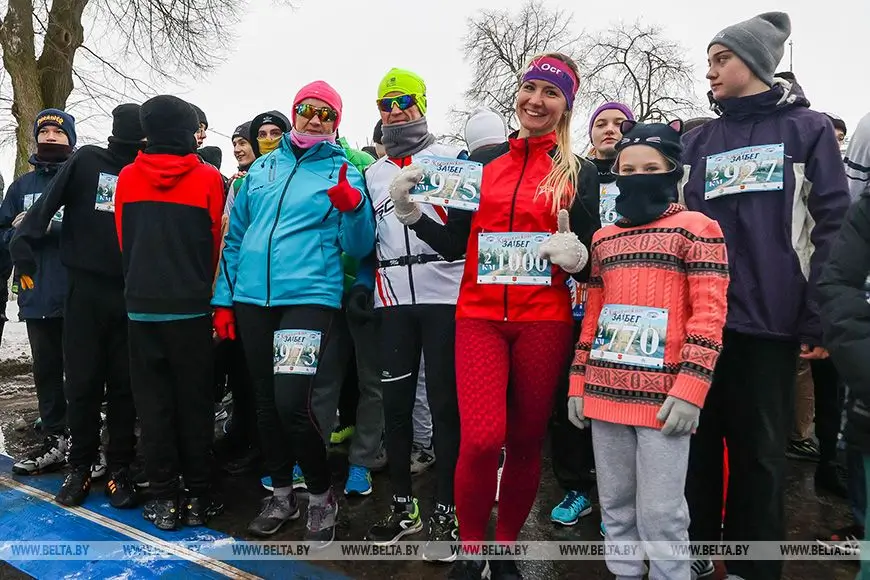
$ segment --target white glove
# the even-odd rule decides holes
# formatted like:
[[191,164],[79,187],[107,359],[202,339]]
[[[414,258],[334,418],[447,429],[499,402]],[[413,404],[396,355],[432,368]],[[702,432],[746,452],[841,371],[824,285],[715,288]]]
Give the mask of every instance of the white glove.
[[579,396],[569,396],[567,404],[568,406],[568,419],[574,426],[581,430],[587,427],[587,422],[584,415],[584,398]]
[[415,165],[411,165],[402,169],[398,175],[394,178],[389,187],[389,194],[394,204],[395,215],[399,222],[405,225],[411,225],[417,222],[422,216],[422,212],[418,204],[409,199],[410,193],[413,189],[421,180],[423,176],[422,168]]
[[569,213],[565,208],[558,212],[558,231],[541,244],[539,250],[539,256],[544,259],[548,259],[551,263],[560,267],[567,273],[578,273],[588,262],[588,251],[576,235],[570,230]]
[[657,416],[658,420],[665,423],[661,431],[665,435],[684,435],[692,433],[698,426],[701,409],[695,405],[681,399],[672,396],[668,396]]

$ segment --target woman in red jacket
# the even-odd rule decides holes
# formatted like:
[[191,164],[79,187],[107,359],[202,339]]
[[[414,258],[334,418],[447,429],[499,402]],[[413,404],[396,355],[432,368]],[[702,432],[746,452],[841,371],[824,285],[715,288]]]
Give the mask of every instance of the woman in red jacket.
[[[457,387],[461,421],[460,454],[455,477],[456,506],[461,538],[469,553],[475,552],[470,544],[483,541],[494,501],[501,444],[506,444],[506,460],[501,487],[496,542],[514,543],[534,501],[539,482],[541,450],[557,384],[568,363],[572,345],[572,314],[567,279],[570,274],[581,278],[589,253],[572,229],[588,241],[598,226],[597,198],[585,203],[580,198],[597,195],[598,187],[593,168],[581,170],[581,161],[571,152],[570,119],[578,82],[577,66],[565,55],[553,53],[534,58],[525,73],[517,93],[516,111],[521,127],[502,154],[484,167],[478,212],[449,218],[446,227],[426,217],[407,195],[421,177],[421,169],[411,166],[398,175],[390,187],[397,217],[448,260],[467,255],[457,306],[456,343]],[[472,556],[458,561],[449,577],[479,580],[487,571],[486,560]],[[514,561],[493,560],[493,578],[520,578]]]

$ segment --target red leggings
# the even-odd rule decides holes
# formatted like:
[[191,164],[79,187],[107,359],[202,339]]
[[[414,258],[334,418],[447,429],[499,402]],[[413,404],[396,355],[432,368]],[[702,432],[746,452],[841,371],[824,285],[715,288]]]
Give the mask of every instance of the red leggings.
[[553,407],[553,398],[560,379],[565,373],[572,347],[572,324],[568,322],[501,322],[476,319],[458,319],[456,325],[456,355],[457,389],[461,429],[459,457],[455,475],[455,500],[461,540],[465,542],[484,542],[496,491],[498,464],[502,445],[506,445],[506,459],[500,492],[496,542],[515,542],[534,502],[539,484],[542,448]]

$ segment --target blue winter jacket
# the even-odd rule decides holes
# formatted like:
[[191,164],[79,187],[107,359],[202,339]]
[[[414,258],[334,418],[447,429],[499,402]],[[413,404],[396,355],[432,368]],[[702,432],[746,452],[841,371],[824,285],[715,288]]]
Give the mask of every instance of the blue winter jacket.
[[[372,207],[362,176],[348,160],[342,148],[330,143],[319,143],[297,158],[292,148],[289,133],[284,136],[278,149],[260,158],[251,166],[239,191],[232,210],[213,301],[214,306],[229,307],[235,302],[263,306],[312,305],[341,308],[343,290],[342,251],[360,260],[373,251],[375,236],[375,225]],[[348,162],[347,178],[350,184],[363,194],[361,204],[352,212],[339,212],[331,203],[326,190],[338,183],[340,168]]]
[[[60,249],[61,220],[59,216],[51,222],[49,234],[34,250],[38,265],[34,278],[34,288],[30,290],[19,289],[18,299],[20,319],[63,318],[65,296],[67,292],[67,271],[61,262]],[[3,252],[8,252],[9,244],[15,232],[11,224],[18,214],[30,208],[41,195],[63,163],[43,163],[32,155],[29,162],[34,166],[34,171],[24,174],[11,184],[0,206],[0,235],[2,239]]]
[[[799,85],[784,83],[760,94],[716,103],[722,116],[682,136],[687,179],[682,192],[687,207],[717,220],[725,236],[731,274],[726,328],[758,337],[793,340],[820,347],[822,338],[815,286],[850,202],[844,167],[832,124],[825,115],[811,110]],[[735,178],[739,192],[716,197],[716,188],[734,185]],[[767,153],[739,152],[748,146],[766,146]],[[732,151],[725,161],[709,157]],[[769,189],[756,191],[764,181]]]

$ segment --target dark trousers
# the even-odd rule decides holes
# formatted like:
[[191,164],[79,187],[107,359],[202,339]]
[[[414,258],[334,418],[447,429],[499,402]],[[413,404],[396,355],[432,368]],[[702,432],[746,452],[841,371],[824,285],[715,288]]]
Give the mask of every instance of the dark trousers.
[[[596,479],[593,470],[595,466],[592,442],[591,429],[578,429],[568,420],[567,405],[569,386],[570,360],[560,380],[556,394],[553,413],[550,422],[551,449],[553,472],[559,486],[566,491],[576,491],[588,494],[595,487]],[[579,322],[575,322],[574,345],[579,337]]]
[[259,446],[259,439],[256,414],[256,399],[254,390],[248,370],[244,349],[240,340],[223,340],[215,346],[215,367],[218,374],[217,383],[231,392],[233,399],[232,417],[228,437],[235,449],[245,449]]
[[359,378],[356,359],[352,346],[353,341],[349,341],[351,347],[344,357],[346,361],[344,380],[342,382],[338,405],[339,417],[339,425],[341,429],[350,426],[355,426],[357,422],[357,408],[359,404],[360,394]]
[[[723,337],[723,348],[700,419],[700,424],[692,440],[686,493],[691,515],[690,536],[692,541],[750,541],[781,541],[786,538],[784,499],[786,472],[785,450],[792,423],[796,360],[799,348],[797,343],[759,338],[726,330]],[[728,572],[752,580],[772,580],[781,578],[782,561],[727,561]],[[727,441],[729,456],[729,478],[725,524],[722,532],[723,464],[723,436]]]
[[136,412],[130,384],[130,355],[128,347],[127,318],[122,282],[69,269],[69,287],[65,308],[63,345],[66,380],[67,420],[71,437],[69,461],[74,466],[89,466],[97,459],[100,442],[100,409],[105,396],[107,403],[107,422],[109,441],[106,451],[108,464],[112,468],[127,465],[135,458],[135,428]]
[[178,477],[182,475],[191,497],[203,497],[209,493],[212,470],[212,450],[214,413],[213,398],[213,352],[211,320],[208,315],[195,318],[162,322],[129,322],[130,352],[133,391],[140,418],[146,475],[155,498],[171,498],[178,494]]
[[446,505],[454,505],[454,477],[459,451],[460,428],[456,386],[455,361],[455,305],[430,305],[393,306],[381,309],[380,334],[383,399],[387,453],[390,477],[395,495],[404,497],[412,494],[410,460],[413,438],[413,414],[421,352],[424,356],[428,399],[433,422],[433,443],[437,461],[435,467],[437,480],[436,501]]
[[66,429],[66,417],[67,405],[64,392],[63,325],[63,318],[50,318],[46,319],[26,319],[27,331],[32,353],[34,381],[36,387],[40,417],[44,432],[54,435],[63,434]]
[[[340,334],[341,313],[337,310],[312,306],[293,306],[268,308],[236,303],[235,308],[238,326],[257,400],[257,415],[261,445],[267,470],[271,476],[275,488],[291,486],[293,466],[298,461],[305,476],[308,489],[313,494],[323,494],[330,488],[330,473],[324,436],[333,424],[325,422],[331,406],[331,418],[335,418],[335,403],[329,404],[339,394],[325,391],[337,391],[339,382],[331,375],[337,371],[342,349]],[[321,332],[321,340],[316,374],[311,375],[276,373],[274,365],[274,337],[277,330],[307,330]]]
[[840,428],[845,390],[831,358],[821,360],[811,360],[810,365],[814,387],[815,421],[815,434],[819,441],[820,457],[820,464],[833,463],[837,457],[837,438]]

